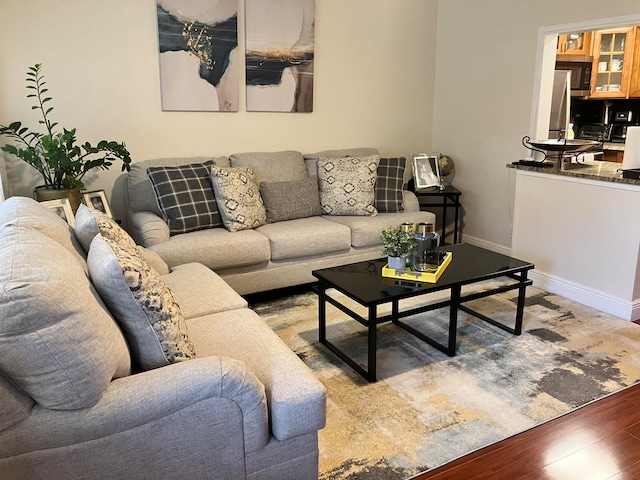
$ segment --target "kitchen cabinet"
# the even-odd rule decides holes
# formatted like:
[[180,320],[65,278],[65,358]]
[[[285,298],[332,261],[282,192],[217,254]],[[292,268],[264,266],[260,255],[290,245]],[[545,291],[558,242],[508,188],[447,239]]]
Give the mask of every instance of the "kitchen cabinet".
[[593,63],[590,98],[627,98],[629,93],[635,41],[635,33],[636,27],[622,28],[596,31],[593,46]]
[[573,33],[562,34],[558,36],[557,49],[556,53],[560,55],[566,55],[589,56],[592,54],[592,42],[593,32],[575,32]]
[[623,163],[624,151],[614,150],[606,150],[606,148],[603,152],[603,161],[610,162],[619,163]]
[[634,48],[633,59],[630,84],[629,91],[629,97],[638,98],[640,97],[640,26],[636,26],[634,34],[635,38],[635,43]]

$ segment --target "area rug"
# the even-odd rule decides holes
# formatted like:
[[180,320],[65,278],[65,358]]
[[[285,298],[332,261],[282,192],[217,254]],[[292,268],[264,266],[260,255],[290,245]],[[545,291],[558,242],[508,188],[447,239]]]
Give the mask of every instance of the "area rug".
[[[318,341],[317,320],[317,296],[309,290],[266,300],[257,300],[250,305],[311,369],[327,389],[327,425],[319,432],[320,480],[380,480],[407,479],[488,445],[533,427],[640,381],[640,326],[611,316],[533,287],[528,287],[522,336],[515,336],[460,311],[456,357],[449,357],[392,324],[380,325],[378,336],[378,383],[368,383]],[[365,365],[366,351],[366,333],[364,327],[328,305],[327,338]],[[516,291],[470,302],[469,307],[509,325],[513,325]],[[448,310],[442,309],[407,318],[407,323],[446,344]],[[474,289],[493,288],[501,279],[477,285]],[[401,303],[405,308],[425,300],[418,297]]]

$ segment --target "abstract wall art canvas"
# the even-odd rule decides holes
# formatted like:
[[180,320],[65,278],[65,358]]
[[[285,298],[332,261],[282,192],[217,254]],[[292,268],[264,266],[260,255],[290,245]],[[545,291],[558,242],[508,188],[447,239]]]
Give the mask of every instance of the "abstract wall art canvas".
[[315,0],[245,0],[246,36],[246,111],[292,112],[313,112],[313,106]]
[[157,0],[162,109],[166,111],[238,111],[239,95],[238,40],[237,29],[237,7],[236,0]]

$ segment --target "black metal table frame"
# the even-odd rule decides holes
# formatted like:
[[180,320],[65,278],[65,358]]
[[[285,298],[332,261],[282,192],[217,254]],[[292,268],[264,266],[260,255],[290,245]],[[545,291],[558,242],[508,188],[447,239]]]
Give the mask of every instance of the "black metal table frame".
[[420,204],[421,208],[424,206],[425,208],[429,207],[442,208],[442,214],[441,241],[444,241],[446,236],[447,218],[447,208],[454,208],[454,221],[453,242],[454,244],[458,243],[459,237],[459,211],[462,206],[460,200],[461,193],[453,187],[448,188],[455,191],[440,190],[438,187],[431,187],[426,189],[421,189],[415,190],[415,193],[418,198],[421,197],[429,198],[436,197],[441,197],[440,203],[428,203]]
[[[377,381],[376,363],[377,351],[377,325],[390,321],[420,339],[451,357],[455,356],[458,318],[459,309],[514,335],[521,335],[526,291],[526,287],[532,284],[532,280],[527,279],[527,271],[534,266],[526,266],[508,274],[501,273],[463,284],[455,284],[428,291],[424,295],[447,289],[451,290],[450,299],[399,312],[399,301],[411,296],[399,296],[367,307],[344,291],[339,289],[345,295],[368,309],[368,318],[363,317],[327,294],[327,290],[337,288],[330,282],[320,279],[315,289],[319,299],[319,341],[344,361],[358,373],[371,383]],[[326,334],[326,302],[334,306],[367,328],[367,368],[365,369],[339,348],[328,340]],[[515,326],[512,328],[467,307],[463,303],[505,292],[519,289],[516,311]],[[449,306],[449,323],[448,344],[444,345],[410,326],[398,320],[402,318]],[[490,290],[461,295],[462,286],[500,276],[507,276],[517,281]],[[392,302],[392,313],[378,318],[377,306]]]

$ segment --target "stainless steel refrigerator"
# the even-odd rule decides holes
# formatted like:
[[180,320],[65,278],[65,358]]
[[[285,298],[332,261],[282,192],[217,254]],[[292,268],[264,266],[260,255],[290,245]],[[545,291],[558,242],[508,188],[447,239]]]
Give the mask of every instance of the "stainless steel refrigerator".
[[548,139],[567,138],[570,121],[571,82],[571,72],[567,70],[555,70],[552,94],[552,99],[550,117],[549,132]]

